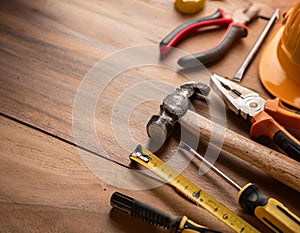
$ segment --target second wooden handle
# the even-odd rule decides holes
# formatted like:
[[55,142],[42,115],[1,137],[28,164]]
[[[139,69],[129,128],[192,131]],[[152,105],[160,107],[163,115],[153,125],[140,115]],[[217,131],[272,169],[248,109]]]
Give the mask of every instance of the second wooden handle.
[[222,147],[224,150],[238,157],[269,174],[274,178],[292,188],[300,192],[300,163],[274,150],[264,146],[252,140],[223,127],[192,111],[188,110],[188,112],[180,119],[180,123],[185,127],[198,136],[200,131],[200,138],[205,141],[209,142],[213,131],[215,136],[224,140]]

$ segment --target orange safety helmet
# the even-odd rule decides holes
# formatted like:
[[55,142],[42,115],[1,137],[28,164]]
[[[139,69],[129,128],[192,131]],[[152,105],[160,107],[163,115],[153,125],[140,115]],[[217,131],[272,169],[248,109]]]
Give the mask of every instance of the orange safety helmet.
[[259,71],[260,79],[265,88],[273,95],[280,98],[284,102],[299,109],[300,109],[300,1],[284,15],[284,19],[280,27],[279,27],[263,50],[259,64]]

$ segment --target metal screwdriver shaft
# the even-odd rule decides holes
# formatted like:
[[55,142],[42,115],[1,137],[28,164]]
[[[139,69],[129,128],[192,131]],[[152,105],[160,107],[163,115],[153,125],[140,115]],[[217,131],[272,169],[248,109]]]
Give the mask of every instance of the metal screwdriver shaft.
[[246,70],[249,64],[250,64],[258,50],[259,49],[271,28],[274,23],[278,20],[280,16],[279,9],[276,9],[273,14],[272,16],[263,30],[263,31],[251,50],[247,56],[245,60],[234,76],[233,80],[239,82],[242,80],[244,73]]
[[225,180],[235,188],[239,191],[243,188],[241,187],[226,175],[216,167],[203,157],[188,145],[186,143],[182,142],[181,142],[179,146],[184,149],[191,153],[204,163],[204,164],[210,168],[214,171],[222,178]]
[[239,202],[243,209],[250,213],[254,215],[262,222],[275,232],[282,233],[280,232],[289,233],[300,232],[300,218],[293,213],[280,202],[276,199],[265,196],[257,185],[250,183],[242,187],[238,185],[198,153],[185,143],[181,142],[180,147],[186,150],[194,155],[204,163],[212,169],[221,177],[228,182],[239,191],[238,194],[238,198]]

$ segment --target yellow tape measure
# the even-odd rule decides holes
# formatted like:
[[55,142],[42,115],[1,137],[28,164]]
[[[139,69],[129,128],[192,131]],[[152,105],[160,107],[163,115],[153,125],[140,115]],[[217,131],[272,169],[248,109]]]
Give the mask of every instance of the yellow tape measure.
[[260,232],[240,217],[234,213],[222,204],[216,200],[204,191],[198,186],[193,183],[165,163],[149,151],[144,148],[140,145],[138,145],[135,151],[130,155],[130,159],[137,162],[142,165],[149,169],[156,174],[173,186],[185,196],[208,211],[224,223],[230,227],[237,232],[247,233],[254,232]]

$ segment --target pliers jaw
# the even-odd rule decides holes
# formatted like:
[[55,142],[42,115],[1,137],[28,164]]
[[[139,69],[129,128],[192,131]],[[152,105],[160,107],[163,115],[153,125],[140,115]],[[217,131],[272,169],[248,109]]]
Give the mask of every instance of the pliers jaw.
[[232,110],[235,114],[242,116],[244,119],[249,120],[261,111],[263,111],[265,106],[266,100],[260,97],[259,94],[247,88],[241,86],[229,80],[215,74],[213,74],[210,80],[211,86],[224,101],[231,111]]
[[250,3],[245,6],[241,7],[237,9],[233,12],[232,17],[234,22],[238,22],[243,24],[248,25],[251,21],[255,19],[259,16],[260,9],[261,8],[257,6]]

